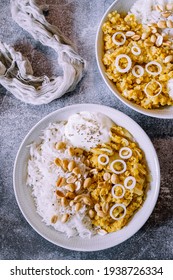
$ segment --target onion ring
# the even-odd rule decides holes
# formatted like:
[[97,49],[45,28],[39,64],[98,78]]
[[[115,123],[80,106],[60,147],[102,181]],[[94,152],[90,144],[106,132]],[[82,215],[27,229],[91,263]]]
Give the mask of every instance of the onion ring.
[[[122,147],[124,148],[121,148],[119,152],[119,156],[124,159],[127,159],[131,157],[132,155],[132,150],[131,149],[127,147]],[[127,155],[123,155],[123,151],[128,151],[128,154]]]
[[[115,204],[111,207],[110,211],[110,215],[113,219],[118,221],[119,220],[123,218],[124,218],[125,214],[126,216],[127,209],[126,211],[126,206],[123,204],[117,204],[119,203]],[[118,207],[122,207],[124,211],[123,215],[119,218],[116,218],[113,214],[113,210]]]
[[[100,163],[102,165],[107,165],[109,163],[109,159],[108,155],[104,154],[100,154],[98,157],[98,163]],[[105,162],[101,161],[101,158],[105,158],[107,160]]]
[[[124,54],[121,54],[117,56],[115,60],[115,66],[120,73],[125,73],[129,71],[132,65],[132,63],[131,59],[128,55]],[[128,63],[127,67],[125,68],[121,68],[119,65],[119,60],[122,58],[126,58]]]
[[[125,188],[130,190],[134,188],[136,185],[136,181],[135,177],[131,176],[128,176],[124,181],[124,186]],[[128,185],[129,180],[130,181],[132,181],[132,184],[130,185]]]
[[107,148],[101,148],[101,151],[103,151],[107,152],[111,154],[112,152],[113,151]]
[[[143,76],[144,72],[144,68],[143,67],[139,65],[135,65],[132,69],[132,74],[136,77],[138,78],[139,77]],[[139,70],[140,73],[138,75],[136,71],[137,70]]]
[[[113,173],[118,174],[124,173],[126,171],[127,167],[125,161],[124,161],[120,159],[116,160],[115,160],[111,163],[110,168],[111,169]],[[122,163],[123,167],[123,169],[119,171],[118,171],[114,169],[114,165],[117,161],[118,162]]]
[[[113,197],[119,199],[117,198],[122,198],[124,196],[125,192],[125,187],[123,185],[119,184],[116,184],[112,187],[111,192],[111,193]],[[121,187],[122,191],[122,194],[119,196],[115,195],[115,192],[114,191],[116,187]]]
[[[117,32],[113,34],[112,39],[113,43],[116,45],[120,46],[124,44],[126,40],[126,35],[125,37],[124,33],[120,32]],[[117,35],[121,35],[123,37],[123,41],[120,42],[115,39],[115,38]]]
[[162,85],[157,81],[154,82],[157,83],[159,85],[160,89],[158,93],[156,95],[152,96],[147,92],[147,90],[148,86],[153,82],[151,81],[145,86],[144,90],[145,94],[150,98],[153,98],[157,96],[161,93],[162,89]]
[[[138,46],[134,45],[131,49],[131,52],[135,55],[137,56],[141,54],[141,50]],[[135,51],[136,48],[137,51]]]
[[[145,70],[150,74],[154,76],[155,76],[159,75],[162,71],[162,66],[160,65],[161,64],[156,61],[152,61],[148,63],[147,63],[145,67]],[[150,67],[152,65],[156,65],[158,68],[158,72],[153,72],[148,69],[149,65]]]

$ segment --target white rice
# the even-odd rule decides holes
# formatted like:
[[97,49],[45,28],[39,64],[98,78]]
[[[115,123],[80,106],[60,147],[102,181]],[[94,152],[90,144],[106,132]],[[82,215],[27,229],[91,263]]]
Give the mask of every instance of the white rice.
[[[130,10],[130,13],[134,14],[139,22],[143,24],[147,24],[156,23],[161,20],[165,20],[165,19],[161,14],[160,12],[153,9],[154,6],[159,5],[165,7],[165,5],[169,3],[173,4],[173,0],[137,0]],[[173,28],[166,28],[162,30],[160,30],[161,34],[162,32],[169,35],[171,40],[172,38],[173,40]],[[173,16],[172,14],[166,19],[173,21]]]
[[[67,237],[70,237],[78,235],[81,237],[90,237],[94,232],[92,227],[90,218],[86,214],[86,210],[85,205],[76,213],[73,207],[65,206],[67,207],[62,207],[58,199],[56,199],[55,190],[57,190],[56,184],[57,178],[61,176],[67,178],[68,174],[64,172],[61,168],[56,166],[53,162],[55,158],[74,160],[77,162],[80,169],[83,175],[87,174],[88,167],[83,163],[83,157],[70,157],[66,149],[65,152],[54,148],[55,143],[61,141],[66,142],[67,148],[71,146],[67,139],[65,138],[64,134],[65,122],[60,122],[51,124],[43,131],[43,135],[41,138],[41,143],[38,144],[34,143],[30,145],[30,159],[28,163],[28,174],[27,183],[32,189],[33,197],[34,197],[38,214],[42,217],[43,222],[45,222],[47,226],[51,225],[57,230],[66,233]],[[51,218],[55,215],[60,216],[65,213],[71,214],[69,219],[66,223],[62,223],[59,219],[55,224],[51,223]]]

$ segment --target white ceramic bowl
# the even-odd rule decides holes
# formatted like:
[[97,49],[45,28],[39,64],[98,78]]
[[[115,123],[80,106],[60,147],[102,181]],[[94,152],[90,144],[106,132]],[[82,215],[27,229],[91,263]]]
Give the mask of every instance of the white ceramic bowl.
[[118,0],[113,2],[113,3],[108,9],[105,13],[99,25],[97,34],[96,39],[96,57],[99,70],[103,78],[103,79],[109,88],[114,94],[117,98],[118,98],[124,103],[131,108],[145,115],[146,115],[158,118],[167,119],[173,119],[173,106],[167,106],[161,109],[153,109],[151,110],[142,108],[142,107],[131,102],[122,96],[120,92],[116,89],[115,83],[114,83],[110,80],[108,78],[105,73],[105,66],[104,66],[102,61],[103,53],[103,38],[102,27],[103,23],[107,20],[107,17],[109,13],[116,10],[120,13],[124,12],[128,12],[131,7],[136,1],[137,0],[127,0],[129,1],[123,0]]
[[[126,240],[139,230],[147,220],[152,212],[158,197],[160,185],[160,168],[156,152],[149,138],[139,125],[126,115],[112,108],[104,106],[91,104],[78,104],[60,109],[50,114],[37,123],[26,136],[21,145],[17,154],[14,166],[13,180],[15,195],[19,206],[24,216],[31,226],[42,236],[46,239],[55,244],[68,249],[82,251],[92,251],[104,249],[114,246]],[[95,236],[90,239],[83,239],[78,237],[66,238],[65,234],[57,232],[53,227],[49,226],[42,222],[42,218],[37,214],[34,200],[31,194],[31,187],[26,186],[27,164],[29,157],[29,150],[28,145],[33,142],[39,142],[39,138],[42,134],[42,132],[50,123],[63,120],[67,120],[70,115],[82,111],[101,112],[108,116],[118,125],[125,127],[134,137],[139,144],[141,148],[145,153],[147,162],[152,176],[152,180],[150,189],[147,193],[147,197],[142,207],[134,216],[127,226],[120,230],[114,233],[108,234],[104,236]]]

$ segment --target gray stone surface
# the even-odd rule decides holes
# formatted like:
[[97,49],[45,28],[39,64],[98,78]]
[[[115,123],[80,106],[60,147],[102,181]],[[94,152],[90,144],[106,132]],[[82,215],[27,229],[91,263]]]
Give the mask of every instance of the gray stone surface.
[[[58,26],[76,45],[80,54],[88,61],[88,69],[86,75],[74,91],[55,101],[48,105],[36,106],[25,104],[16,99],[13,95],[0,86],[0,259],[111,259],[173,259],[173,253],[173,151],[173,121],[169,120],[161,120],[147,117],[128,108],[119,101],[109,90],[104,83],[98,71],[95,58],[95,50],[94,50],[96,31],[100,20],[104,12],[113,1],[111,0],[81,0],[43,0],[39,3],[45,3],[50,4],[50,11],[47,17],[48,21]],[[144,226],[135,235],[125,242],[113,248],[96,252],[76,252],[61,248],[52,244],[44,239],[35,232],[26,221],[19,209],[15,199],[12,179],[14,160],[21,141],[34,124],[49,113],[57,109],[75,103],[95,103],[107,105],[117,109],[125,113],[134,119],[144,129],[151,139],[157,151],[161,168],[161,188],[159,198],[156,206],[151,216]],[[9,0],[0,0],[0,40],[12,44],[31,60],[36,75],[42,73],[49,75],[59,73],[53,60],[54,54],[52,50],[42,46],[38,42],[34,41],[28,33],[24,31],[12,21],[9,6]]]

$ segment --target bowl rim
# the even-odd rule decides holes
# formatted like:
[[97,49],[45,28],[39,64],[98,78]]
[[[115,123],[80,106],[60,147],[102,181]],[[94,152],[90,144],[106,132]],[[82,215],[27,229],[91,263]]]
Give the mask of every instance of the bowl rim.
[[[100,73],[105,83],[110,90],[114,95],[116,97],[122,102],[130,108],[144,115],[156,118],[163,119],[173,119],[173,112],[168,112],[172,109],[173,111],[173,106],[166,106],[160,109],[146,109],[130,101],[124,97],[119,93],[117,89],[113,89],[113,85],[115,88],[115,84],[112,81],[107,78],[103,70],[104,66],[99,56],[100,40],[100,35],[102,32],[102,26],[104,22],[105,22],[108,15],[112,10],[115,4],[116,5],[119,1],[124,2],[121,0],[115,0],[107,9],[104,13],[98,26],[96,34],[95,45],[95,52],[97,65]],[[166,111],[168,113],[163,114],[162,111]],[[135,0],[133,1],[136,2]],[[166,108],[167,110],[164,109]]]
[[[18,150],[14,164],[13,173],[13,186],[16,200],[21,211],[23,215],[27,221],[30,225],[36,232],[47,240],[54,244],[62,247],[68,249],[76,251],[97,251],[107,249],[111,247],[115,246],[125,241],[138,232],[140,228],[144,225],[149,218],[154,209],[155,206],[158,199],[159,194],[160,190],[160,167],[158,157],[154,147],[150,139],[141,126],[137,123],[131,118],[125,114],[113,108],[107,106],[95,104],[85,103],[83,104],[77,104],[64,107],[54,111],[48,114],[39,121],[31,128],[22,141]],[[80,107],[87,109],[92,111],[97,110],[101,112],[105,112],[109,111],[110,114],[119,114],[119,118],[124,117],[127,122],[132,124],[136,128],[146,137],[145,139],[150,143],[152,152],[154,155],[153,163],[154,165],[154,169],[157,175],[156,185],[153,191],[153,197],[150,198],[149,212],[143,213],[143,219],[139,224],[135,225],[135,229],[131,230],[130,234],[126,235],[126,229],[124,234],[123,228],[122,231],[121,229],[123,237],[118,237],[116,243],[108,246],[102,244],[98,249],[95,244],[94,248],[89,246],[82,249],[80,245],[75,247],[72,245],[61,244],[51,238],[48,234],[44,232],[40,232],[40,228],[35,224],[34,224],[29,215],[26,211],[21,204],[21,198],[19,195],[19,190],[17,188],[16,178],[18,170],[18,165],[24,144],[26,146],[27,140],[37,128],[41,129],[40,127],[43,123],[45,127],[47,127],[46,122],[53,117],[60,112],[62,113],[71,109],[79,112]],[[40,136],[41,131],[40,129],[39,134]],[[48,226],[43,225],[44,228]],[[107,113],[104,114],[107,115]]]

